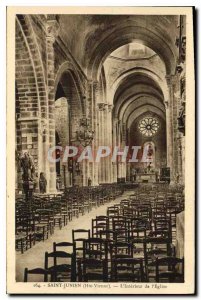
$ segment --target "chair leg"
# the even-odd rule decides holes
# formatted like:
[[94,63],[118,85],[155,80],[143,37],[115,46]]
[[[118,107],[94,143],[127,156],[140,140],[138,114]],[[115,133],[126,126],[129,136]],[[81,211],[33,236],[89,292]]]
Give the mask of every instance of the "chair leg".
[[23,255],[23,242],[21,238],[20,243],[21,252]]

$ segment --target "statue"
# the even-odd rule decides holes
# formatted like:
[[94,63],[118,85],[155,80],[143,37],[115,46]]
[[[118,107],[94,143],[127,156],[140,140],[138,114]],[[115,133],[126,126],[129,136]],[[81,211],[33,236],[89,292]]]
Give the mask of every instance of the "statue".
[[47,181],[43,172],[40,173],[39,183],[40,193],[45,194],[43,193],[47,193],[46,192]]
[[21,156],[21,167],[23,171],[23,173],[22,177],[23,181],[29,181],[29,180],[33,181],[34,179],[35,172],[35,168],[32,158],[29,154],[30,153],[25,152],[23,156]]
[[20,166],[23,172],[22,177],[23,183],[23,187],[26,198],[26,200],[29,200],[32,196],[33,191],[35,186],[35,168],[32,157],[30,155],[28,152],[25,152],[25,153],[20,156],[21,155],[18,155],[18,159],[20,163]]

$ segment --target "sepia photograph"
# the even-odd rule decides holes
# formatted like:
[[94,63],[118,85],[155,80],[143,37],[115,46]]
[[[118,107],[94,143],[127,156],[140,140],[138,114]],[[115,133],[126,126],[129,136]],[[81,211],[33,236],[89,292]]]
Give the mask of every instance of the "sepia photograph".
[[195,148],[195,113],[193,23],[193,7],[50,7],[7,7],[7,228],[7,292],[13,294],[23,293],[104,294],[193,294],[195,290],[195,214],[195,174],[194,156]]

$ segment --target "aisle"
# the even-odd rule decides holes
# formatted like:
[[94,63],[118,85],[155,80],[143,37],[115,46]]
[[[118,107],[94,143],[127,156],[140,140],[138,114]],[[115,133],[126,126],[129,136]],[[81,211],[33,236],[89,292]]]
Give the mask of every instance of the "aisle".
[[91,212],[85,214],[85,215],[78,218],[74,218],[67,226],[62,228],[61,230],[56,228],[55,233],[42,243],[42,241],[36,244],[33,248],[29,249],[23,254],[19,252],[16,253],[16,282],[23,282],[24,271],[25,266],[29,269],[39,267],[44,268],[44,258],[45,252],[52,252],[52,248],[53,242],[61,242],[65,241],[72,242],[72,229],[91,229],[91,222],[92,218],[94,218],[99,215],[105,215],[106,213],[107,207],[119,203],[121,199],[125,198],[129,195],[133,193],[133,191],[127,191],[122,196],[111,202],[101,206],[97,208],[93,208]]

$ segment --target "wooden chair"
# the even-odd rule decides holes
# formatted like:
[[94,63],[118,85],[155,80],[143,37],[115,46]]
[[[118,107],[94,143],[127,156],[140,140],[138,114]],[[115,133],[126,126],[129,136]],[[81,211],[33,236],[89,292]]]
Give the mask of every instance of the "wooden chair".
[[90,238],[90,230],[82,229],[75,229],[77,230],[72,230],[72,240],[74,244],[75,242],[75,246],[76,258],[83,257],[84,243],[85,240]]
[[144,280],[143,261],[142,259],[128,258],[117,258],[117,259],[113,261],[112,276],[111,281],[116,282],[124,282],[122,281],[131,282],[143,282]]
[[93,238],[93,237],[84,241],[84,248],[83,255],[84,259],[86,258],[90,258],[101,259],[99,260],[105,259],[107,262],[108,256],[108,248],[107,241],[103,239],[99,238]]
[[80,261],[79,268],[79,281],[82,282],[88,282],[88,281],[92,282],[93,281],[98,282],[96,281],[107,282],[108,280],[108,275],[107,264],[106,260],[103,260],[91,258],[89,259],[82,259],[84,260]]
[[35,226],[36,238],[40,240],[41,234],[42,236],[43,241],[44,239],[49,237],[49,234],[53,234],[54,232],[54,226],[53,211],[50,209],[37,209],[36,211],[35,222]]
[[172,254],[172,248],[171,239],[167,238],[159,237],[148,237],[143,241],[144,247],[144,256],[146,271],[147,280],[154,277],[154,270],[157,256],[159,258],[169,256],[173,255]]
[[107,216],[109,217],[114,216],[118,216],[119,214],[119,208],[115,206],[110,206],[112,207],[108,207],[107,210]]
[[[25,268],[24,273],[24,282],[40,282],[39,276],[43,275],[43,279],[42,282],[47,282],[48,280],[48,275],[51,275],[51,272],[42,268],[38,268],[32,269],[31,270],[27,268]],[[34,277],[34,281],[33,279],[32,281],[28,279],[29,275],[40,275],[38,276],[37,277],[37,281]]]
[[116,242],[116,232],[112,230],[102,230],[99,232],[99,236],[96,237],[100,237],[102,239],[107,240],[108,243],[112,243]]
[[43,240],[44,242],[46,238],[47,240],[49,236],[49,230],[50,232],[49,225],[47,224],[39,223],[35,225],[35,230],[36,242],[37,240],[39,241]]
[[78,219],[79,215],[79,206],[78,199],[75,197],[71,199],[71,204],[72,216],[74,216],[75,218],[75,215]]
[[[184,282],[184,259],[182,259],[174,257],[166,257],[162,258],[156,258],[156,282],[171,282],[169,283],[176,282]],[[180,269],[179,267],[180,264]]]
[[164,233],[166,232],[168,236],[168,238],[172,240],[172,229],[171,222],[170,218],[162,219],[164,218],[156,218],[158,219],[154,219],[153,223],[154,225],[154,229],[156,232],[159,231],[164,231]]
[[15,248],[16,250],[20,250],[22,254],[28,249],[28,238],[26,234],[27,233],[17,233],[15,236]]
[[53,245],[53,252],[55,252],[61,249],[61,247],[66,249],[63,249],[64,252],[64,250],[68,250],[67,253],[75,254],[76,245],[74,241],[74,243],[66,242],[60,242],[58,243],[54,242]]
[[[45,253],[45,269],[51,272],[51,281],[57,282],[60,281],[72,281],[72,282],[76,281],[76,273],[75,254],[73,253],[69,253],[62,251],[55,251],[50,253],[46,252]],[[59,265],[58,260],[60,259],[65,260],[65,263],[60,263]],[[49,260],[53,260],[52,261],[51,267],[49,261]]]
[[110,229],[109,228],[109,218],[106,216],[98,216],[94,219],[92,219],[92,237],[97,237],[99,235],[99,231],[106,230]]
[[118,242],[117,240],[117,242],[110,245],[110,253],[111,261],[113,261],[118,258],[129,258],[127,257],[133,258],[133,247],[132,243],[122,242]]
[[60,228],[58,229],[62,229],[62,227],[65,223],[64,216],[63,218],[62,211],[62,204],[57,202],[53,204],[52,209],[52,215],[54,222],[54,227],[58,226]]
[[140,228],[134,228],[129,230],[129,240],[132,240],[136,238],[141,239],[142,241],[143,243],[143,241],[146,237],[146,228],[142,228],[144,227]]
[[144,217],[133,217],[131,218],[130,219],[130,228],[128,229],[132,230],[133,228],[137,229],[150,230],[151,228],[151,221]]

